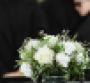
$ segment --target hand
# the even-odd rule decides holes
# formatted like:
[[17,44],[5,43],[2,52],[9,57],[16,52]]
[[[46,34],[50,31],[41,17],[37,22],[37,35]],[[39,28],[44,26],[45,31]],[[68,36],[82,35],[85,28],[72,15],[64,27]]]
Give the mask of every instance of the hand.
[[24,75],[18,70],[18,71],[13,72],[9,72],[3,75],[3,78],[14,78],[19,77]]
[[76,10],[78,11],[81,16],[86,16],[90,11],[90,0],[74,0]]

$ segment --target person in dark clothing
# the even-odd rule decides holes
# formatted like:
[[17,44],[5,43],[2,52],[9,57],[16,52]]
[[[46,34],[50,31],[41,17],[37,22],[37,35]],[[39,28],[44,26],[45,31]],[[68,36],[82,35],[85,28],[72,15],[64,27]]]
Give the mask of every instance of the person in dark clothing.
[[[82,39],[82,41],[86,41],[90,42],[90,40],[89,35],[88,37],[90,31],[89,28],[90,24],[89,26],[90,22],[89,24],[90,17],[89,19],[90,16],[88,12],[90,8],[90,1],[88,0],[46,0],[46,2],[44,2],[41,6],[44,11],[46,16],[48,20],[48,25],[49,25],[48,29],[48,33],[53,34],[61,33],[59,32],[64,29],[69,30],[70,30],[70,35],[72,35],[72,36],[77,33],[78,34],[78,38],[81,42]],[[81,3],[81,7],[80,5]],[[88,8],[87,6],[88,4]]]
[[81,41],[85,41],[89,43],[90,41],[90,36],[89,38],[90,32],[90,14],[89,14],[84,18],[84,22],[83,20],[82,24],[80,24],[76,31],[78,34],[78,39]]
[[20,59],[19,58],[19,55],[17,51],[22,44],[25,38],[28,37],[33,37],[33,38],[37,37],[39,31],[43,29],[44,31],[46,27],[45,21],[45,17],[44,19],[43,13],[35,0],[0,0],[0,74],[4,74],[4,73],[13,71],[17,70],[16,64],[16,60]]
[[74,31],[75,27],[77,27],[77,26],[79,23],[79,21],[81,18],[74,8],[73,1],[71,0],[46,0],[46,2],[44,2],[41,6],[43,10],[44,11],[46,16],[48,20],[48,25],[49,25],[48,29],[48,33],[53,34],[61,33],[59,32],[64,29],[68,29],[72,31]]
[[78,36],[79,40],[84,41],[90,42],[90,36],[89,38],[90,32],[90,1],[88,0],[82,0],[84,1],[80,0],[74,0],[75,6],[76,9],[79,14],[82,18],[81,20],[82,20],[80,24],[78,26],[76,30],[78,32]]

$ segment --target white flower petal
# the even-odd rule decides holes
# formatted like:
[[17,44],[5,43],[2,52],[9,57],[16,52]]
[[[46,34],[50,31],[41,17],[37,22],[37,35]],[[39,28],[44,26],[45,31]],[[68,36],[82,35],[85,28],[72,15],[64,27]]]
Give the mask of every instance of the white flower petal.
[[65,53],[67,53],[69,55],[74,51],[76,50],[76,46],[75,48],[74,42],[68,41],[67,42],[63,42],[63,43],[65,47]]
[[23,62],[20,67],[20,71],[27,77],[31,77],[32,75],[32,71],[30,66],[31,65],[25,62]]
[[48,39],[48,44],[47,42],[48,46],[53,47],[55,46],[58,41],[58,36],[51,35],[47,35],[43,38],[46,39]]
[[84,51],[84,47],[80,44],[82,43],[77,42],[73,43],[75,44],[76,49],[79,53]]
[[30,50],[31,50],[32,47],[36,49],[39,47],[40,41],[36,39],[30,39],[30,41],[26,44],[25,49]]
[[61,65],[64,67],[68,67],[68,63],[70,62],[70,56],[66,55],[64,54],[66,53],[58,53],[56,56],[56,61]]
[[52,62],[54,58],[54,54],[53,50],[50,49],[46,46],[43,47],[38,49],[38,50],[35,54],[34,59],[36,60],[41,64],[52,64]]
[[78,54],[76,59],[78,63],[84,62],[84,57],[83,53],[80,53]]

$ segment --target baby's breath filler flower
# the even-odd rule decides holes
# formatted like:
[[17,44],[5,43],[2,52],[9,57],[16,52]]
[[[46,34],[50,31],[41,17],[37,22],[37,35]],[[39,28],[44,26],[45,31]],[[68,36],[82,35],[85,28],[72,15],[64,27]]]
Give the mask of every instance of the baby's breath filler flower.
[[83,47],[81,43],[76,41],[75,43],[74,41],[74,44],[76,48],[76,49],[80,54],[80,52],[84,52],[85,48]]
[[46,35],[44,38],[44,40],[49,40],[47,42],[48,46],[53,47],[57,44],[58,40],[58,36],[52,35]]

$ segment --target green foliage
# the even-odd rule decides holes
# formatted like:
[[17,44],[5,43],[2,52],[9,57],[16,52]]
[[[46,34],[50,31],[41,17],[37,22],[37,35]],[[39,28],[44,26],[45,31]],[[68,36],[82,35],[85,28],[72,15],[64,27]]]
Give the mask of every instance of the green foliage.
[[53,49],[55,53],[63,52],[65,49],[63,45],[62,44],[60,45],[56,44],[52,49]]
[[[65,49],[65,45],[63,45],[63,42],[67,42],[67,41],[71,43],[71,45],[73,41],[73,44],[78,41],[75,40],[77,35],[76,35],[72,38],[71,38],[66,34],[69,34],[64,32],[62,35],[50,36],[52,35],[45,35],[45,34],[39,39],[38,39],[40,42],[40,44],[39,44],[37,50],[35,47],[34,49],[32,45],[30,49],[31,50],[28,50],[24,47],[26,46],[29,41],[30,43],[30,39],[26,40],[24,44],[20,50],[19,49],[20,58],[22,59],[17,62],[19,63],[17,64],[22,65],[23,62],[28,62],[30,65],[33,73],[31,78],[34,80],[38,79],[39,75],[42,75],[43,77],[52,76],[52,75],[55,76],[61,76],[61,75],[65,76],[66,79],[71,80],[79,80],[83,79],[84,71],[84,69],[89,68],[90,68],[90,60],[88,63],[87,59],[89,59],[88,54],[88,48],[84,46],[81,42],[78,42],[78,44],[80,44],[84,50],[80,52],[84,55],[81,57],[84,57],[84,61],[80,62],[77,62],[77,55],[79,55],[79,51],[78,50],[74,50],[71,54],[66,54],[65,51],[66,47]],[[41,65],[38,60],[35,60],[34,55],[35,57],[35,53],[39,50],[38,49],[44,47],[45,45],[51,50],[52,50],[55,55],[54,59],[52,63],[53,64],[45,64]],[[61,65],[57,63],[56,59],[56,55],[59,53],[63,53],[69,57],[70,57],[70,62],[68,63],[68,67],[63,67],[62,63]],[[51,45],[50,40],[51,38],[51,40],[54,39],[52,40],[57,42],[53,45]],[[54,38],[56,39],[57,36],[58,40],[53,40],[55,39]],[[46,57],[49,58],[49,57],[50,56]]]

